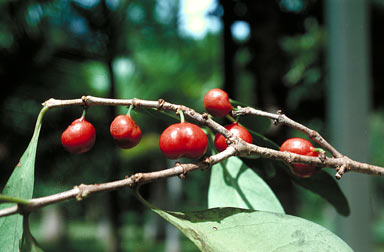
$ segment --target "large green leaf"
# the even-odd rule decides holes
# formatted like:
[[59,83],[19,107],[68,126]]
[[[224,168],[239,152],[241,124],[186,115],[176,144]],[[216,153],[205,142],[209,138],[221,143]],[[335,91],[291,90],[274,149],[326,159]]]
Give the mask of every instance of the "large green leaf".
[[[318,171],[312,176],[308,178],[301,178],[294,175],[290,170],[289,166],[282,162],[270,159],[261,158],[257,159],[250,159],[242,158],[245,163],[251,167],[258,169],[267,176],[273,176],[273,173],[283,172],[289,175],[290,179],[298,186],[304,187],[306,189],[322,197],[332,205],[336,209],[338,213],[344,216],[348,216],[350,214],[350,210],[348,202],[338,183],[332,175],[327,172],[323,170]],[[270,174],[267,172],[270,171]]]
[[[41,127],[42,118],[44,114],[49,108],[45,107],[40,111],[32,138],[26,150],[20,159],[4,188],[2,194],[23,199],[29,199],[33,197],[34,177],[35,159],[38,140]],[[23,231],[23,219],[22,215],[17,214],[1,218],[0,219],[0,251],[14,252],[18,252],[22,237]],[[3,209],[15,205],[11,203],[5,203],[0,205],[0,209]]]
[[266,212],[234,208],[215,208],[201,211],[185,213],[179,212],[169,212],[153,208],[151,209],[172,224],[188,237],[201,251],[208,252],[239,252],[237,251],[277,252],[308,251],[319,252],[327,251],[332,252],[349,252],[353,250],[336,235],[319,225],[301,218],[278,213]]
[[215,165],[211,169],[211,175],[208,196],[208,208],[219,207],[236,207],[240,208],[285,213],[279,201],[268,185],[253,170],[247,166],[237,157],[231,157]]

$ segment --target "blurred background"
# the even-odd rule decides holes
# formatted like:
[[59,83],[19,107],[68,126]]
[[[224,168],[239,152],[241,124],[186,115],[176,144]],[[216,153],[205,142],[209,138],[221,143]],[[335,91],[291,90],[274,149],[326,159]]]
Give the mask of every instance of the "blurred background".
[[[231,98],[264,110],[275,112],[280,109],[290,117],[318,131],[342,152],[354,159],[384,166],[384,113],[382,57],[384,57],[382,25],[384,21],[384,0],[257,0],[1,0],[0,5],[0,153],[0,186],[3,187],[30,140],[41,103],[52,97],[59,99],[79,98],[83,95],[120,98],[164,99],[173,103],[183,104],[203,112],[203,96],[211,88],[220,87],[226,90]],[[35,197],[48,195],[70,189],[81,183],[100,183],[122,178],[133,173],[158,170],[173,165],[161,155],[158,146],[159,135],[172,121],[155,113],[135,111],[133,116],[144,132],[142,142],[132,150],[122,151],[115,146],[109,134],[109,124],[118,113],[125,113],[127,108],[91,107],[86,118],[93,123],[97,132],[96,146],[84,155],[72,155],[64,151],[60,142],[61,132],[83,112],[81,107],[52,108],[45,116],[37,152]],[[46,251],[196,251],[194,245],[162,221],[137,201],[129,188],[117,191],[93,196],[81,202],[69,201],[42,209],[32,214],[32,232]],[[322,225],[338,234],[356,251],[384,251],[384,184],[382,178],[358,174],[346,174],[340,183],[349,200],[352,213],[348,218],[338,216],[335,210],[320,197],[295,186],[283,175],[268,181],[282,202],[287,213],[303,217]],[[145,198],[163,209],[182,211],[200,210],[206,208],[209,171],[188,174],[187,180],[171,179],[146,185],[142,190]],[[246,118],[243,123],[280,145],[287,137],[304,135],[286,127],[276,127],[256,118]]]

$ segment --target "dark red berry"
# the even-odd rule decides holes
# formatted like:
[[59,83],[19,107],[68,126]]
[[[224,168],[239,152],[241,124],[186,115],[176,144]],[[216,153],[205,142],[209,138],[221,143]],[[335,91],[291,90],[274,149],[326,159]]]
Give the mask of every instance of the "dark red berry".
[[140,142],[142,135],[141,129],[140,128],[132,118],[130,115],[118,115],[113,121],[110,126],[110,132],[115,141],[120,148],[127,149],[131,148],[135,146]]
[[[280,147],[280,151],[286,151],[301,155],[317,157],[319,154],[315,149],[310,141],[300,138],[290,138],[285,141]],[[316,171],[316,167],[305,164],[292,164],[291,166],[291,170],[294,175],[301,177],[309,177],[313,175]]]
[[233,108],[229,100],[228,94],[223,90],[221,89],[216,88],[209,91],[208,91],[204,98],[203,103],[205,108],[207,112],[216,117],[225,117]]
[[[234,135],[249,143],[252,143],[253,139],[252,136],[247,129],[239,125],[237,125],[239,124],[235,122],[233,123],[224,127],[231,132]],[[214,142],[216,149],[220,152],[226,149],[227,148],[226,139],[223,135],[219,134],[216,134]]]
[[163,153],[167,158],[172,159],[177,159],[183,157],[194,159],[198,159],[204,155],[207,149],[208,145],[208,140],[206,135],[203,130],[199,127],[197,125],[185,122],[181,122],[172,125],[165,129],[161,135],[159,140],[160,148]]
[[62,134],[61,139],[63,147],[68,151],[72,153],[78,154],[86,152],[90,150],[94,145],[96,138],[96,134],[95,129],[92,124],[87,121],[82,117],[73,121]]

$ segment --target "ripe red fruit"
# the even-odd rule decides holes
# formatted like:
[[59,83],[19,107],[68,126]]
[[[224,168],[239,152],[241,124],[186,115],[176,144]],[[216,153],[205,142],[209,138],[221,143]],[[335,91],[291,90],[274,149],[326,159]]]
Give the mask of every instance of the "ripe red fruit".
[[90,150],[94,145],[96,138],[96,134],[95,129],[92,124],[87,121],[84,117],[80,117],[72,122],[62,134],[61,139],[63,147],[68,151],[72,153],[78,154],[86,152]]
[[141,129],[140,128],[132,118],[130,115],[118,115],[113,121],[110,126],[110,132],[115,141],[120,148],[127,149],[131,148],[135,146],[140,142],[142,135]]
[[229,99],[228,95],[225,91],[221,89],[216,88],[209,91],[208,91],[204,98],[203,103],[205,108],[207,112],[216,117],[225,117],[233,108],[233,107],[229,101]]
[[[312,144],[312,143],[307,140],[300,138],[290,138],[285,141],[280,147],[280,151],[286,151],[291,152],[297,154],[308,156],[312,156],[317,157],[319,154],[315,149]],[[292,164],[291,166],[291,170],[294,175],[301,177],[309,177],[313,175],[316,171],[316,167],[305,164]]]
[[197,159],[204,155],[207,149],[208,144],[208,140],[206,135],[203,130],[199,127],[197,125],[185,122],[181,122],[172,125],[165,129],[161,135],[159,140],[160,148],[163,153],[167,158],[172,159],[177,159],[183,157],[185,157],[193,159]]
[[[252,143],[253,139],[252,136],[247,129],[237,124],[239,123],[235,122],[233,123],[224,127],[236,136],[249,143]],[[216,134],[214,142],[216,149],[220,152],[226,149],[227,148],[226,139],[223,135],[219,134]]]

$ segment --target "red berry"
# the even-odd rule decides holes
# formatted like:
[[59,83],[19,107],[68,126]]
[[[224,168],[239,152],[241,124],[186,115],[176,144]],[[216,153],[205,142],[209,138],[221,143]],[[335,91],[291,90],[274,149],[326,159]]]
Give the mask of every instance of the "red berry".
[[[247,129],[239,125],[237,125],[239,124],[235,122],[233,123],[224,127],[236,136],[249,143],[252,143],[253,139],[252,140],[252,136]],[[226,139],[223,135],[219,134],[216,134],[214,142],[216,149],[220,152],[226,149],[227,148]]]
[[142,135],[141,129],[140,128],[132,118],[130,115],[118,115],[113,121],[110,126],[110,132],[115,141],[120,148],[127,149],[131,148],[135,146],[140,142]]
[[[308,156],[312,156],[316,157],[318,156],[318,152],[316,152],[314,147],[313,147],[312,143],[307,140],[300,138],[290,138],[285,141],[280,147],[280,151],[286,151],[291,152],[297,154]],[[292,164],[291,166],[291,170],[294,175],[301,177],[309,177],[313,175],[316,171],[316,167],[305,164]]]
[[203,103],[205,108],[207,112],[216,117],[225,117],[233,108],[233,107],[229,101],[229,99],[228,95],[225,91],[221,89],[216,88],[209,91],[208,91],[204,98]]
[[177,158],[185,157],[193,159],[197,159],[204,155],[207,149],[208,144],[208,140],[206,135],[202,129],[196,125],[191,123],[181,122],[182,123],[177,123],[170,126],[161,134],[159,142],[161,150],[166,157],[170,159],[179,159]]
[[61,139],[63,147],[68,151],[72,153],[78,154],[86,152],[90,150],[93,146],[95,142],[96,138],[96,134],[95,129],[92,124],[87,121],[82,117],[73,121],[62,134]]

